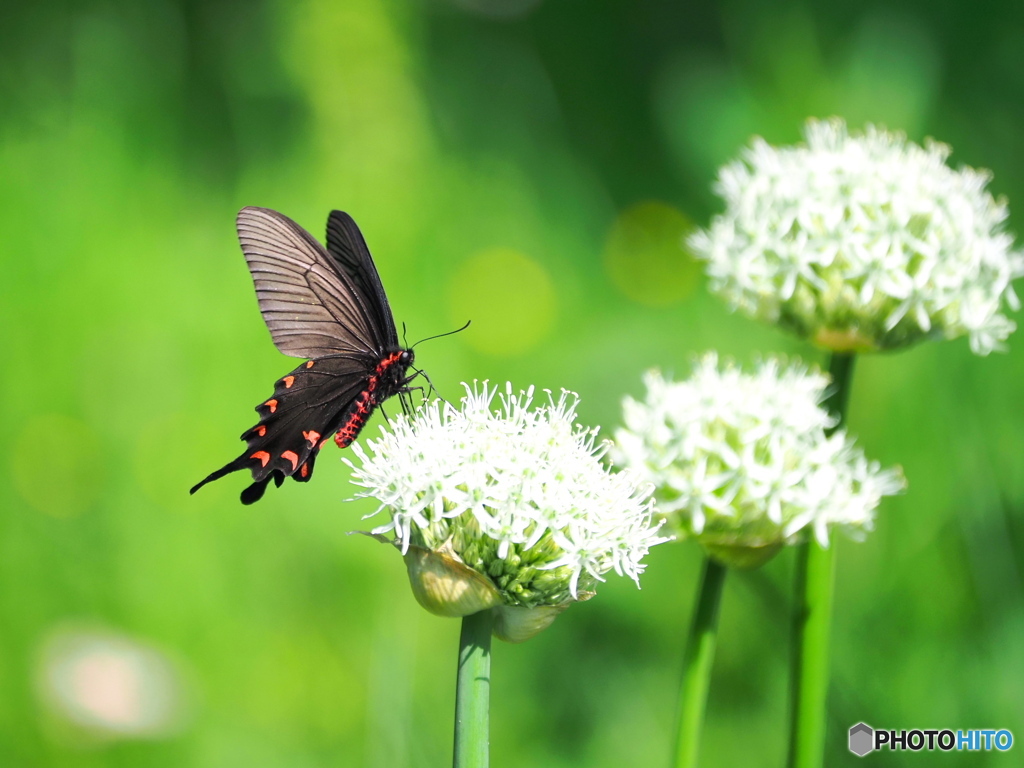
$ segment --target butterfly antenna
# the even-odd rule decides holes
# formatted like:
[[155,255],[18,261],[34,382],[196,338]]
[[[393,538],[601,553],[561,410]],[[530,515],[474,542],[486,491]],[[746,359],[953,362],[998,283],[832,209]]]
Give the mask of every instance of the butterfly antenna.
[[417,345],[426,341],[456,334],[470,327],[471,321],[466,321],[468,322],[458,329],[440,334],[422,339],[414,344],[411,348],[415,348]]
[[406,323],[403,320],[402,325],[402,332],[403,344],[408,348]]

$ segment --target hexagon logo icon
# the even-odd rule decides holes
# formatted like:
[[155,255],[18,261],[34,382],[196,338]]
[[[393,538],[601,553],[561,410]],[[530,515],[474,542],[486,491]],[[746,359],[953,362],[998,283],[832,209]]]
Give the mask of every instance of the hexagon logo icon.
[[865,723],[861,722],[849,728],[849,740],[848,745],[849,751],[858,756],[862,757],[873,751],[873,729]]

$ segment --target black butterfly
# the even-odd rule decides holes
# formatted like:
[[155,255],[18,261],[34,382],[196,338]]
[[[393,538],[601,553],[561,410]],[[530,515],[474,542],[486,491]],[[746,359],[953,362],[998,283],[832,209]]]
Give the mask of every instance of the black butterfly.
[[260,499],[272,478],[279,487],[287,475],[302,483],[310,479],[317,454],[331,436],[342,449],[354,441],[376,406],[393,395],[408,391],[408,371],[414,360],[413,350],[400,347],[393,316],[376,268],[356,223],[345,213],[333,210],[328,217],[326,249],[298,224],[282,214],[268,209],[246,206],[237,216],[238,236],[256,288],[260,310],[277,348],[286,355],[310,359],[277,382],[273,397],[256,407],[260,422],[240,436],[248,445],[239,457],[192,487],[191,494],[207,483],[237,470],[250,469],[254,483],[241,492],[241,501],[248,505]]

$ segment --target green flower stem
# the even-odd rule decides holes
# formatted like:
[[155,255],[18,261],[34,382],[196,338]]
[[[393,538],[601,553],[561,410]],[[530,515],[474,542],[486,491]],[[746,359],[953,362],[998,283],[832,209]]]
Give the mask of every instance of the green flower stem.
[[491,638],[493,618],[492,610],[484,610],[463,618],[460,639],[456,694],[453,768],[487,768],[489,760],[489,711]]
[[829,374],[832,380],[832,389],[824,404],[827,410],[837,419],[837,423],[828,431],[829,436],[842,427],[845,421],[854,367],[855,357],[853,353],[833,353],[830,360],[829,369]]
[[[791,694],[791,725],[788,768],[821,768],[823,762],[827,717],[827,698],[829,678],[829,643],[835,571],[834,547],[823,548],[812,538],[798,546],[796,576]],[[833,388],[824,405],[838,419],[830,433],[840,428],[845,419],[855,357],[848,353],[833,353],[829,365]]]
[[694,611],[684,655],[683,672],[680,697],[676,758],[676,768],[695,768],[698,764],[699,739],[702,728],[715,649],[720,601],[727,568],[710,557],[706,557],[698,601]]

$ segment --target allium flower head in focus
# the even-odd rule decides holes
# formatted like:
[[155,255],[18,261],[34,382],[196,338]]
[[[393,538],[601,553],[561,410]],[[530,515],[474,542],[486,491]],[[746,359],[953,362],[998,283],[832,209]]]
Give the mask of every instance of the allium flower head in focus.
[[523,640],[545,626],[570,603],[588,598],[609,570],[638,580],[648,548],[661,541],[653,515],[650,489],[631,475],[609,472],[599,460],[607,448],[596,442],[596,432],[575,425],[576,396],[566,392],[534,408],[532,389],[515,394],[509,383],[502,394],[485,384],[467,388],[460,408],[436,401],[426,405],[410,418],[398,417],[391,431],[354,448],[353,482],[365,490],[358,495],[377,499],[388,520],[373,531],[376,536],[392,533],[406,560],[414,593],[424,608],[441,615],[462,616],[486,609],[496,609],[495,634],[509,640]]
[[951,149],[934,141],[919,147],[902,136],[869,126],[862,135],[850,135],[842,121],[835,119],[826,122],[810,121],[805,130],[806,145],[776,148],[757,137],[739,159],[722,168],[714,190],[726,201],[726,211],[687,241],[697,257],[706,261],[712,288],[734,307],[755,318],[782,325],[824,347],[838,351],[862,351],[898,348],[928,337],[954,338],[966,335],[974,352],[982,355],[999,348],[1016,327],[1004,312],[1020,307],[1010,282],[1024,274],[1024,258],[1005,229],[1008,207],[985,190],[991,174],[967,168],[954,170],[945,164]]
[[899,470],[881,470],[877,462],[870,462],[843,431],[828,434],[835,422],[822,406],[829,378],[814,371],[768,359],[750,375],[730,365],[720,367],[716,356],[710,353],[698,362],[689,381],[671,382],[655,370],[646,375],[647,396],[642,400],[624,399],[624,428],[617,430],[613,458],[654,484],[658,509],[681,536],[696,538],[712,555],[732,566],[758,566],[782,547],[810,534],[827,547],[831,530],[838,527],[857,539],[873,527],[874,512],[882,497],[900,492],[904,484]]

